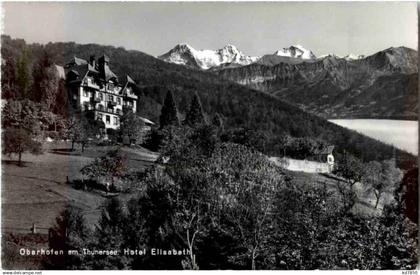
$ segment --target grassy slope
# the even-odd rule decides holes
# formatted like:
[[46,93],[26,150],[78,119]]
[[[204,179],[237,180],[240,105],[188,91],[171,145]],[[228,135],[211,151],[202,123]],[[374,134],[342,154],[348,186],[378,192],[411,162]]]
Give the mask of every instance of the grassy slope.
[[[79,207],[86,215],[90,225],[94,224],[97,219],[101,209],[101,204],[106,200],[99,193],[77,190],[65,183],[67,175],[70,181],[81,177],[80,170],[83,166],[92,161],[94,157],[104,154],[112,148],[104,147],[91,147],[82,155],[76,154],[70,155],[54,152],[51,147],[42,155],[36,156],[28,154],[24,154],[25,167],[19,167],[9,159],[3,156],[2,207],[2,228],[7,232],[27,232],[34,222],[38,227],[47,228],[53,225],[56,217],[65,206],[70,203]],[[130,168],[142,169],[151,163],[152,158],[148,152],[138,152],[129,155],[129,164]],[[69,148],[69,144],[60,144],[56,148],[64,149]],[[41,230],[40,233],[46,233],[46,230]]]

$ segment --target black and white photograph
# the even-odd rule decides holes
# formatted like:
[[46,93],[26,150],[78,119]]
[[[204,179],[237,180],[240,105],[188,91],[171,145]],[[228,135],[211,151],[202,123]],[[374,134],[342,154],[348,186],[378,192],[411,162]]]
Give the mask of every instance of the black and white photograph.
[[401,274],[418,274],[418,101],[418,2],[99,2],[5,2],[1,3],[1,269],[5,271],[114,270],[396,270]]

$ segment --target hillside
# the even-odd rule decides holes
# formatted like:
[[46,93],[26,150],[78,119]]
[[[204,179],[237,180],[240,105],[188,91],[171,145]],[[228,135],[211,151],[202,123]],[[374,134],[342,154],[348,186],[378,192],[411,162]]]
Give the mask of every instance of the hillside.
[[308,62],[297,61],[268,56],[253,64],[234,68],[221,68],[215,72],[221,77],[276,96],[301,108],[324,118],[378,118],[417,119],[418,100],[417,95],[418,80],[417,73],[417,51],[403,47],[385,49],[384,50],[368,57],[354,60],[347,58],[342,58],[332,55]]
[[[251,89],[223,79],[213,73],[194,70],[178,65],[170,64],[138,51],[93,44],[82,45],[74,43],[48,43],[47,45],[27,44],[22,40],[11,39],[7,36],[2,36],[2,55],[5,62],[16,64],[24,48],[30,53],[30,65],[38,62],[44,51],[50,56],[54,63],[62,65],[68,60],[74,56],[88,59],[90,55],[99,56],[106,53],[110,58],[110,66],[118,75],[129,74],[138,84],[137,92],[140,97],[138,109],[140,113],[154,121],[158,121],[162,100],[167,90],[173,90],[180,112],[185,112],[193,94],[197,91],[201,99],[205,112],[211,116],[218,112],[224,119],[225,128],[241,127],[251,129],[266,137],[264,148],[265,153],[269,155],[278,155],[279,136],[290,135],[296,137],[309,137],[323,140],[328,143],[336,145],[337,153],[346,151],[366,161],[376,159],[380,160],[392,157],[394,148],[384,144],[333,124],[317,116],[304,112],[272,95]],[[410,166],[416,161],[413,156],[400,150],[398,155],[400,165]]]

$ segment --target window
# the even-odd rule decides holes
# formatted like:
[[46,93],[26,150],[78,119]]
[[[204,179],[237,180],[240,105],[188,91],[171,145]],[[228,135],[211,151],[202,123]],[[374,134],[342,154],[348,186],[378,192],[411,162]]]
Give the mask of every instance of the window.
[[108,115],[106,115],[106,124],[110,124],[110,116]]
[[102,102],[103,99],[103,93],[99,93],[99,97]]
[[102,121],[103,117],[103,115],[99,113],[97,116],[97,120],[98,120]]
[[119,121],[118,117],[114,117],[114,125],[118,125],[119,122],[118,119]]
[[84,90],[83,91],[83,95],[86,97],[90,96],[89,95],[88,91]]
[[109,84],[108,85],[108,90],[113,90],[114,89],[114,85],[111,83]]
[[108,95],[108,99],[109,101],[113,101],[114,100],[112,95]]
[[104,106],[101,104],[99,104],[98,109],[102,111],[103,109],[104,111]]
[[121,98],[119,97],[117,97],[117,102],[120,106],[121,104]]

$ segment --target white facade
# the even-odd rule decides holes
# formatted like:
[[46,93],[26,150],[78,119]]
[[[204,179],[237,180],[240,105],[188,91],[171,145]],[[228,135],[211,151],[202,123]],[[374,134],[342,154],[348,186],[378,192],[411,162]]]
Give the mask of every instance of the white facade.
[[104,122],[106,129],[117,129],[120,125],[120,118],[125,111],[131,110],[136,113],[137,96],[133,91],[134,81],[127,75],[126,81],[121,83],[115,74],[110,70],[108,65],[109,59],[105,56],[100,59],[99,65],[94,60],[89,63],[83,59],[75,58],[73,62],[68,63],[66,67],[68,71],[67,75],[68,84],[72,93],[71,97],[77,108],[79,108],[83,111],[93,111],[96,119]]

